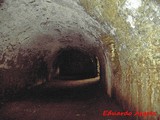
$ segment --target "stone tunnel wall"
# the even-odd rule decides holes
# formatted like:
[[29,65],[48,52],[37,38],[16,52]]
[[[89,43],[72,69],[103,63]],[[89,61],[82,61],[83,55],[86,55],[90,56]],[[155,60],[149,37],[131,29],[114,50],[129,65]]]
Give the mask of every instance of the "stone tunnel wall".
[[1,97],[5,94],[9,95],[15,93],[19,90],[25,88],[29,88],[34,85],[43,83],[47,76],[54,59],[59,50],[63,48],[70,47],[74,47],[87,52],[99,55],[103,45],[103,44],[99,39],[102,34],[106,34],[108,26],[104,24],[99,23],[84,11],[83,7],[80,6],[78,0],[45,0],[47,1],[41,0],[4,0],[0,2],[1,6],[0,7],[0,93]]
[[[113,91],[117,99],[123,106],[126,110],[139,111],[154,111],[160,114],[160,33],[160,1],[158,0],[116,0],[118,1],[112,0],[81,0],[82,5],[83,5],[88,13],[93,16],[101,22],[107,24],[110,28],[110,32],[114,39],[113,46],[116,45],[116,50],[118,54],[120,65],[118,68],[117,64],[119,60],[112,61],[113,68],[117,66],[114,72],[117,68],[118,72],[115,72],[113,82]],[[110,37],[103,35],[102,39],[104,43],[108,44],[108,41],[110,41]],[[156,119],[156,117],[148,117],[144,119],[151,120]],[[112,57],[117,59],[114,52],[115,50],[113,49]],[[139,117],[142,119],[144,117]]]
[[[29,87],[36,83],[42,81],[35,81],[38,79],[45,79],[48,68],[47,63],[53,63],[51,61],[58,51],[62,48],[72,46],[86,51],[95,52],[102,48],[106,57],[106,62],[111,61],[112,70],[105,64],[109,72],[108,83],[108,87],[112,88],[112,93],[125,109],[135,111],[154,111],[160,114],[160,80],[159,82],[160,74],[159,53],[160,37],[158,33],[160,33],[160,14],[159,1],[153,0],[135,0],[133,3],[132,0],[119,0],[115,2],[114,0],[81,0],[81,3],[77,0],[22,0],[0,0],[0,91],[0,95],[4,95],[5,92],[11,93],[25,87]],[[86,10],[90,15],[88,15],[80,4],[84,6]],[[109,81],[112,71],[112,81],[114,82]],[[38,69],[44,69],[43,73]],[[110,92],[108,89],[108,93],[110,96]],[[148,118],[149,120],[155,118]]]

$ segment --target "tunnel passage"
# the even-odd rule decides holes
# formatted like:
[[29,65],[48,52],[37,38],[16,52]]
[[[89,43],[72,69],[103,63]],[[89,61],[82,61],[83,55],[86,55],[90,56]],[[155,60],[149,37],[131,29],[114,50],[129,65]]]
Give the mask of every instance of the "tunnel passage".
[[53,79],[70,80],[77,80],[84,79],[93,78],[98,76],[98,61],[96,57],[97,56],[95,56],[88,54],[85,52],[75,49],[65,49],[60,51],[55,61],[52,66],[53,68]]

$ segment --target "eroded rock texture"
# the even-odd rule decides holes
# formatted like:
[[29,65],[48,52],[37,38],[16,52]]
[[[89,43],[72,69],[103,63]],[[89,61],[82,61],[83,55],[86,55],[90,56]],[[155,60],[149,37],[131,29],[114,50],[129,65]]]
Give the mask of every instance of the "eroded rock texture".
[[[160,61],[160,5],[160,1],[158,0],[109,0],[32,0],[0,0],[0,93],[2,97],[5,93],[13,93],[22,88],[29,87],[35,84],[41,80],[46,79],[51,61],[61,48],[71,47],[76,47],[88,52],[94,53],[98,56],[98,50],[101,49],[104,53],[107,65],[103,64],[106,68],[108,73],[107,76],[107,82],[108,88],[112,88],[112,95],[122,104],[125,109],[133,111],[154,111],[160,114]],[[156,117],[149,117],[146,119],[157,119],[158,114]],[[111,95],[111,90],[107,89],[108,94]],[[111,60],[111,69],[108,65]],[[100,58],[104,58],[100,54]],[[89,16],[86,12],[90,14]]]
[[[113,84],[113,87],[118,100],[123,103],[123,108],[130,109],[134,111],[156,111],[159,115],[160,113],[160,56],[160,7],[159,0],[156,1],[152,0],[120,0],[116,1],[112,0],[80,0],[85,7],[87,12],[96,17],[100,21],[109,25],[111,29],[109,30],[114,37],[116,49],[118,53],[120,64],[121,72],[122,72],[121,76],[117,74],[115,77]],[[102,40],[106,43],[108,40],[105,36]],[[156,117],[149,117],[146,119],[156,119]]]
[[79,5],[79,1],[75,0],[67,0],[69,1],[61,0],[19,0],[6,0],[2,2],[0,9],[0,83],[1,95],[4,95],[4,93],[13,93],[22,88],[29,87],[38,82],[43,81],[48,77],[49,68],[54,60],[54,58],[60,49],[70,47],[75,48],[98,55],[99,48],[101,49],[103,45],[99,39],[101,35],[107,33],[107,25],[101,24],[98,22],[85,12],[84,8]]

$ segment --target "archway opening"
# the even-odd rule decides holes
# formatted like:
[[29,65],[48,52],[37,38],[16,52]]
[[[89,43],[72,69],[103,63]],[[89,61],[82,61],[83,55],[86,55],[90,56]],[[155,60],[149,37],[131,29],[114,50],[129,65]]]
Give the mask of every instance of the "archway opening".
[[75,49],[64,49],[60,51],[56,59],[53,63],[52,65],[53,73],[52,71],[53,76],[52,79],[67,80],[78,80],[85,79],[94,78],[98,76],[99,76],[99,62],[96,56],[92,55],[89,54],[83,51]]

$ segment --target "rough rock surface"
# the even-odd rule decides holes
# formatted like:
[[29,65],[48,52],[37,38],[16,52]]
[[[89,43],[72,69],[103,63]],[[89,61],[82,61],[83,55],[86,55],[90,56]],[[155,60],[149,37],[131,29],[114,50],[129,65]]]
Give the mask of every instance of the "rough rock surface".
[[[78,0],[26,0],[5,0],[1,2],[0,11],[0,83],[0,87],[2,94],[8,91],[12,91],[13,92],[20,88],[34,84],[36,79],[43,79],[47,73],[48,61],[53,58],[54,55],[56,55],[57,51],[63,48],[71,46],[88,51],[96,51],[96,47],[97,48],[103,44],[99,39],[102,34],[107,33],[107,25],[98,22],[85,12],[84,8],[80,5]],[[38,73],[38,69],[42,69],[47,70],[42,74]],[[39,67],[43,65],[43,68]]]
[[[127,109],[131,109],[134,111],[154,111],[160,114],[160,54],[160,0],[116,0],[118,1],[112,0],[80,0],[85,7],[86,11],[103,23],[105,23],[109,25],[111,29],[111,33],[114,39],[117,53],[119,58],[121,72],[117,73],[115,76],[113,87],[118,101],[123,102],[123,107]],[[108,42],[108,38],[103,37],[104,44]],[[155,117],[149,117],[146,119],[158,119]],[[144,117],[139,117],[142,119]]]
[[[47,75],[47,62],[56,54],[59,49],[71,46],[77,47],[86,51],[95,51],[104,44],[105,54],[110,60],[112,64],[113,78],[112,90],[115,95],[117,100],[122,104],[124,108],[134,111],[154,111],[160,114],[160,59],[160,1],[158,0],[110,0],[79,0],[59,0],[0,0],[0,88],[1,94],[11,91],[13,92],[20,88],[24,88],[25,86],[29,86],[36,82],[37,77],[43,78]],[[37,71],[41,65],[46,69],[41,76]],[[156,117],[147,117],[147,119],[157,119],[158,114]],[[81,4],[82,4],[90,15],[86,13]]]

